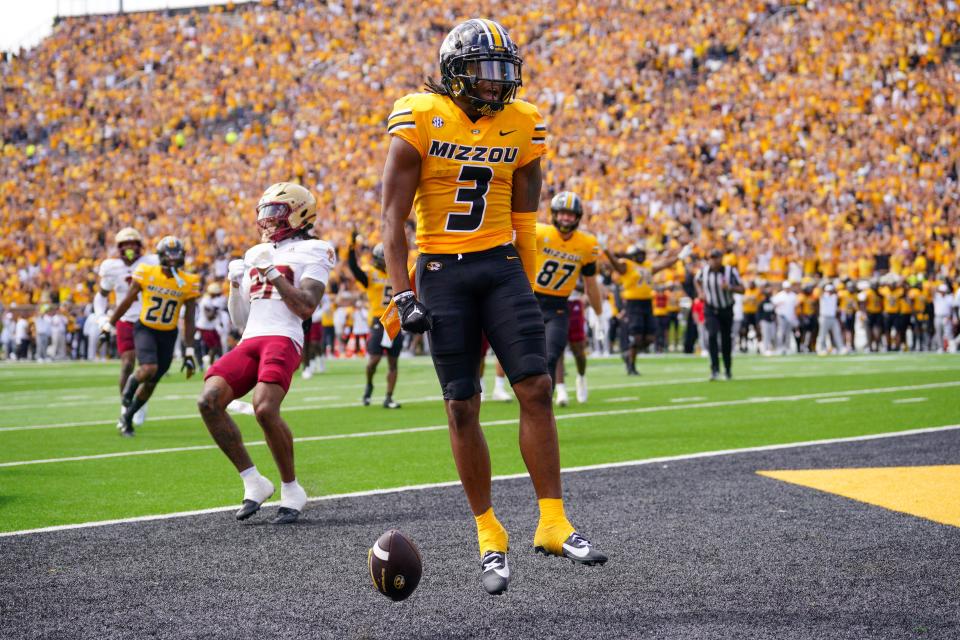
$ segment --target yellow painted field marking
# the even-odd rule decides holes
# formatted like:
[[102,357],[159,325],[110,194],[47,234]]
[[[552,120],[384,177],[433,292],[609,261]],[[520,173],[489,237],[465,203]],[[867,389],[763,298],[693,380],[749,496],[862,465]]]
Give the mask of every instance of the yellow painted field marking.
[[760,475],[838,495],[859,501],[916,516],[944,524],[960,527],[960,465],[943,465],[937,466],[832,469],[757,471]]

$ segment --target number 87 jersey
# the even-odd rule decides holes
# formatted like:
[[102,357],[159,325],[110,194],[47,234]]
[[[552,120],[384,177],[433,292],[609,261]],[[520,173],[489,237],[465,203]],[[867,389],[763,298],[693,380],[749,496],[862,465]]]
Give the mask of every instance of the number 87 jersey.
[[545,154],[546,127],[536,106],[516,99],[494,116],[484,116],[473,123],[451,98],[433,93],[409,94],[397,101],[387,123],[388,133],[407,142],[419,152],[422,161],[419,184],[413,203],[417,218],[417,248],[424,254],[450,254],[481,251],[511,242],[513,238],[512,215],[513,172]]
[[538,223],[536,228],[537,246],[537,258],[536,277],[533,285],[535,293],[565,298],[569,297],[575,286],[581,272],[586,276],[595,276],[599,250],[596,238],[592,234],[577,230],[566,240],[553,225]]

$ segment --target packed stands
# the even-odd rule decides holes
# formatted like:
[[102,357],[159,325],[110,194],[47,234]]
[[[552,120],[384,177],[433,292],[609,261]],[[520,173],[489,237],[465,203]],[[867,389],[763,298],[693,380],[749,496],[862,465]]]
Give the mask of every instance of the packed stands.
[[[577,190],[588,202],[587,228],[622,246],[641,241],[656,249],[668,238],[694,240],[701,251],[720,246],[736,255],[743,273],[773,280],[801,277],[869,278],[882,273],[957,279],[960,218],[960,84],[958,6],[953,0],[763,2],[666,0],[537,1],[497,3],[495,15],[519,42],[525,61],[523,98],[537,104],[548,118],[551,134],[544,199],[561,189]],[[319,235],[342,247],[355,226],[371,245],[378,237],[379,183],[387,142],[383,124],[394,100],[436,75],[437,48],[445,33],[460,19],[488,13],[489,2],[417,3],[383,0],[372,3],[261,2],[199,9],[63,19],[40,47],[0,60],[2,95],[0,187],[0,297],[6,306],[90,301],[96,263],[111,253],[113,232],[131,224],[152,241],[171,232],[184,238],[194,267],[211,280],[222,276],[214,267],[254,242],[253,206],[264,186],[280,180],[298,179],[319,196]]]

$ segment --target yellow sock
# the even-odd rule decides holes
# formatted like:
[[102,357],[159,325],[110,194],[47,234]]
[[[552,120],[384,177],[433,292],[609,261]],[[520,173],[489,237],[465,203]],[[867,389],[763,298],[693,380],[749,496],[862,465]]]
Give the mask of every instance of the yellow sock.
[[539,500],[540,518],[534,540],[534,547],[542,547],[551,553],[561,555],[563,544],[569,536],[575,530],[571,523],[566,519],[562,498],[546,498]]
[[508,533],[496,517],[492,507],[479,516],[475,516],[477,526],[479,547],[481,558],[487,551],[495,551],[507,553],[508,549]]

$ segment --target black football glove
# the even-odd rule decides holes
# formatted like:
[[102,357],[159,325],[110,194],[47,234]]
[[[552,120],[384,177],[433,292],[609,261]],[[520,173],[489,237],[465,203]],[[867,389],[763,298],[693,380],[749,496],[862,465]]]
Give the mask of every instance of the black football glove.
[[428,309],[419,301],[411,290],[406,290],[395,295],[393,299],[398,309],[401,321],[401,327],[408,332],[420,334],[433,328]]
[[197,368],[195,356],[194,348],[190,347],[185,349],[181,371],[185,371],[187,379],[191,378]]

